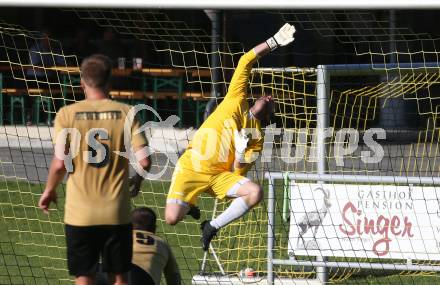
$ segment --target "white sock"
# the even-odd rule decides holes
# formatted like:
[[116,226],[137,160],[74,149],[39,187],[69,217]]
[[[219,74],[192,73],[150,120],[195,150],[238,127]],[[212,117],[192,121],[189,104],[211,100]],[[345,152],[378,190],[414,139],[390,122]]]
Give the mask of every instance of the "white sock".
[[244,215],[249,209],[249,207],[246,203],[242,197],[239,197],[234,199],[234,200],[226,210],[221,214],[210,222],[211,226],[216,227],[214,228],[218,229],[227,225],[228,224]]

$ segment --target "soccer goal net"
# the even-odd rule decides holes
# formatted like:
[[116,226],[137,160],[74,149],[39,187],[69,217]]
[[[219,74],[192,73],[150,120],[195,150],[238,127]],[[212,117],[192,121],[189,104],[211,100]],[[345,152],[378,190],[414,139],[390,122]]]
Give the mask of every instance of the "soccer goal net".
[[[133,200],[133,206],[149,206],[158,214],[158,233],[172,246],[185,284],[224,284],[268,282],[268,274],[280,284],[311,284],[320,276],[335,284],[436,284],[440,257],[436,237],[440,228],[437,182],[439,167],[438,99],[440,95],[437,40],[427,33],[417,33],[402,24],[378,17],[376,12],[336,11],[276,11],[260,12],[278,21],[293,23],[305,38],[319,37],[333,46],[330,53],[317,53],[316,66],[272,68],[255,66],[249,84],[249,97],[254,100],[263,94],[272,94],[276,103],[275,114],[265,132],[265,149],[248,176],[262,185],[269,196],[243,218],[222,229],[212,243],[212,250],[205,254],[201,249],[199,222],[189,218],[175,227],[164,223],[164,206],[176,160],[188,144],[196,127],[203,121],[202,113],[209,101],[220,102],[226,92],[231,75],[241,55],[250,47],[212,34],[204,27],[193,26],[190,20],[171,10],[98,9],[84,8],[59,11],[85,24],[110,31],[133,41],[162,59],[161,63],[145,62],[142,69],[122,68],[114,70],[114,77],[130,79],[130,86],[110,91],[114,98],[132,104],[149,103],[162,118],[150,113],[142,113],[144,121],[153,121],[147,135],[154,150],[152,173],[161,173],[157,178],[144,181],[140,195]],[[46,216],[38,209],[37,204],[44,187],[53,150],[51,121],[60,107],[85,98],[80,88],[79,58],[63,48],[62,42],[40,31],[1,21],[0,26],[0,284],[72,284],[72,279],[67,272],[63,217],[65,189],[59,191],[58,204]],[[229,201],[216,201],[206,194],[198,200],[203,219],[212,219],[228,206]],[[189,118],[189,124],[174,128],[162,123],[170,115],[179,115],[180,119]],[[287,52],[274,56],[302,58],[303,52]],[[27,126],[26,108],[33,108],[33,126]],[[327,60],[336,55],[344,65],[324,65]],[[200,11],[200,17],[214,16]],[[45,44],[45,50],[33,48]]]

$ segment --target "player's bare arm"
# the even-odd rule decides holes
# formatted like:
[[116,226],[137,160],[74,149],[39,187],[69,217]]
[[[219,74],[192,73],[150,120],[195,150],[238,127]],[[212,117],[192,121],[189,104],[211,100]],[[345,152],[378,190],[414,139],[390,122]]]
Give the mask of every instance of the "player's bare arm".
[[[45,189],[39,201],[39,208],[43,210],[44,213],[49,214],[49,207],[52,202],[57,203],[57,198],[56,189],[63,179],[66,173],[66,169],[64,164],[64,160],[60,159],[55,155],[53,158],[49,169],[48,178]],[[65,149],[64,153],[68,153],[68,148],[65,146],[60,146]],[[54,149],[58,149],[61,147],[56,145]]]
[[[137,167],[141,168],[143,170],[148,172],[150,170],[151,166],[151,162],[149,158],[147,153],[145,151],[145,145],[142,146],[139,146],[134,148],[136,158],[138,163]],[[137,196],[140,191],[140,188],[143,180],[144,180],[142,176],[137,172],[136,173],[136,174],[129,179],[130,193],[132,197],[133,197]]]

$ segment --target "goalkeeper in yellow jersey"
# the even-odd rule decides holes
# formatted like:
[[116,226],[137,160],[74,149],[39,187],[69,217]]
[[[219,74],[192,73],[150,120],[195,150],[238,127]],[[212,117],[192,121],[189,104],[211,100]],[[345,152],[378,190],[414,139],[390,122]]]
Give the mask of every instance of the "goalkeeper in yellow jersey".
[[172,225],[176,224],[189,214],[198,219],[200,215],[195,207],[199,193],[206,192],[219,199],[230,198],[234,199],[228,208],[221,214],[211,221],[205,221],[201,224],[202,236],[202,247],[206,252],[212,239],[219,229],[244,215],[251,208],[258,204],[263,199],[263,192],[261,187],[244,176],[260,153],[263,145],[263,137],[261,131],[261,122],[269,117],[273,111],[274,104],[271,96],[262,96],[249,108],[247,100],[247,88],[252,67],[258,58],[280,46],[286,46],[294,40],[295,27],[286,23],[275,35],[265,42],[258,45],[241,57],[233,76],[227,94],[222,102],[200,127],[187,149],[179,160],[174,171],[165,209],[165,218],[167,223]]

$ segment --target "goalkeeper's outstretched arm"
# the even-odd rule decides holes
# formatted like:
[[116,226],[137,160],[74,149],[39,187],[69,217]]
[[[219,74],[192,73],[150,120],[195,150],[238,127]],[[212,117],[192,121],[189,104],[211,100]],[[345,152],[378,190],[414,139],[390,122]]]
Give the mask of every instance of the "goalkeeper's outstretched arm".
[[[240,64],[238,65],[245,63],[245,67],[242,69],[246,72],[236,73],[242,68],[239,66],[234,76],[241,85],[242,90],[237,90],[239,94],[245,94],[247,87],[248,78],[253,64],[252,58],[255,62],[256,58],[261,57],[280,46],[285,46],[291,43],[294,39],[295,27],[287,23],[272,37],[253,48],[253,50],[244,55],[240,60]],[[249,139],[243,130],[238,131],[236,130],[234,134],[235,154],[234,167],[234,171],[237,171],[241,173],[246,172],[250,165],[245,158],[246,154],[249,150],[248,143]],[[259,120],[263,114],[270,113],[265,110],[272,110],[271,106],[273,106],[271,96],[262,96],[249,111]],[[252,60],[245,61],[250,58]],[[233,86],[232,81],[230,86]]]
[[247,97],[247,86],[250,74],[253,66],[257,59],[272,51],[281,46],[285,46],[289,44],[294,40],[293,36],[295,32],[294,26],[287,23],[272,37],[271,37],[266,41],[256,46],[250,51],[242,56],[237,66],[231,81],[229,88],[228,93],[226,97],[240,97],[244,99]]
[[268,53],[269,52],[274,50],[281,46],[286,46],[292,42],[293,42],[294,38],[295,28],[294,26],[287,23],[286,23],[275,35],[264,42],[254,47],[253,49],[257,57],[261,57]]

